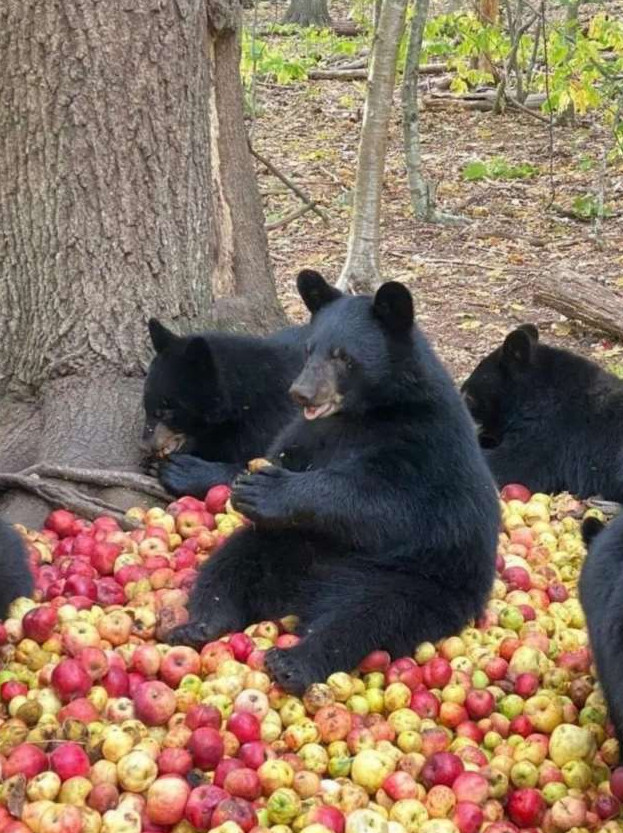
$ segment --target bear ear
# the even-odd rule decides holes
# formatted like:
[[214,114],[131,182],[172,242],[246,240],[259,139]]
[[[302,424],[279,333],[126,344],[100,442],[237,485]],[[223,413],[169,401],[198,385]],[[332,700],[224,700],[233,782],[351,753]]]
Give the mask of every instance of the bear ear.
[[178,339],[178,336],[168,329],[159,321],[155,318],[151,318],[148,323],[149,332],[153,346],[157,353],[161,353],[165,349],[172,344]]
[[408,289],[403,285],[397,282],[392,281],[384,284],[378,289],[373,302],[373,313],[391,332],[402,333],[410,332],[414,323],[414,316],[413,299]]
[[531,333],[523,326],[518,328],[507,336],[503,344],[502,351],[503,361],[507,364],[511,364],[521,366],[526,366],[531,364],[534,352],[537,342]]
[[522,331],[529,335],[530,338],[535,342],[539,342],[539,333],[537,328],[534,324],[528,323],[520,325],[517,329]]
[[302,270],[297,277],[297,285],[298,291],[307,308],[313,315],[324,306],[342,296],[341,292],[326,282],[320,273],[313,270]]
[[214,362],[212,350],[207,340],[200,336],[194,336],[189,339],[184,352],[184,356],[187,361],[194,364],[203,366],[206,370],[212,366]]

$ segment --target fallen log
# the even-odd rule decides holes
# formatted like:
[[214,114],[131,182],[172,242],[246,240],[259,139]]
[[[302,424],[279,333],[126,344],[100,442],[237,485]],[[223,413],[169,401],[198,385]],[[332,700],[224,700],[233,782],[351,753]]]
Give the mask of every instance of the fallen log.
[[[486,112],[494,109],[496,98],[496,90],[486,90],[481,92],[462,95],[457,95],[440,92],[434,92],[424,98],[424,103],[427,109],[441,109],[448,106],[458,106],[464,109]],[[521,109],[539,110],[546,97],[542,94],[533,94],[528,96],[521,106]],[[510,101],[509,106],[516,106],[514,102]]]
[[[310,70],[307,77],[311,80],[340,80],[345,81],[366,79],[368,75],[368,68],[349,67],[351,68],[343,68]],[[422,65],[419,70],[420,74],[437,75],[442,75],[448,71],[447,63],[435,63]]]
[[537,278],[534,288],[534,301],[551,308],[571,319],[579,320],[591,328],[606,333],[623,342],[623,297],[593,280],[568,270],[561,270],[556,273]]

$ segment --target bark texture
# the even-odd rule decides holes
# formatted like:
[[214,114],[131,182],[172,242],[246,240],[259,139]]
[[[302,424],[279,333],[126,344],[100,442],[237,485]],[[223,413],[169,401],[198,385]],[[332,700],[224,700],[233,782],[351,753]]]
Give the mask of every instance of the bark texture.
[[379,258],[380,212],[389,120],[391,112],[399,44],[404,30],[407,0],[383,0],[374,43],[361,133],[353,208],[349,237],[347,259],[337,284],[340,289],[370,292],[379,284],[381,279]]
[[591,279],[568,270],[562,270],[555,274],[549,274],[538,280],[534,293],[535,302],[551,308],[571,319],[576,319],[594,329],[611,335],[619,340],[623,340],[623,298]]
[[260,331],[276,326],[282,319],[272,279],[258,193],[244,131],[237,34],[240,10],[237,0],[133,0],[105,3],[94,0],[8,0],[0,6],[0,317],[3,346],[0,357],[0,470],[15,471],[39,461],[73,465],[131,468],[138,464],[142,379],[149,357],[146,322],[154,314],[183,332],[214,326]]
[[290,0],[289,6],[283,19],[283,23],[305,26],[323,27],[331,25],[331,18],[329,13],[327,0]]

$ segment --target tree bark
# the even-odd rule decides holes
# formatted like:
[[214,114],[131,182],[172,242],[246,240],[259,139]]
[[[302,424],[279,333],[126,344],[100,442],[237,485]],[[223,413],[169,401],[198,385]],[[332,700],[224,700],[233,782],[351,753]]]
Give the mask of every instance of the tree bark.
[[[77,0],[42,3],[37,0],[7,0],[0,9],[0,224],[4,233],[0,253],[0,330],[4,336],[0,360],[0,471],[14,472],[40,461],[73,466],[132,469],[138,467],[142,380],[149,358],[146,321],[159,316],[182,332],[215,327],[262,331],[283,321],[271,274],[260,202],[244,130],[237,33],[241,10],[236,0],[133,0],[122,4]],[[18,506],[12,517],[33,522],[39,519],[22,515]]]
[[553,275],[549,274],[537,281],[534,293],[535,302],[552,308],[570,318],[579,320],[596,330],[612,335],[618,339],[623,341],[623,298],[591,279],[566,270]]
[[399,44],[404,31],[407,0],[383,0],[373,48],[361,134],[353,209],[349,237],[347,259],[337,284],[340,289],[370,292],[381,282],[379,257],[380,211],[388,131],[394,87]]
[[290,4],[283,19],[283,23],[288,24],[296,24],[306,27],[316,27],[320,28],[330,26],[332,22],[328,8],[327,0],[290,0]]

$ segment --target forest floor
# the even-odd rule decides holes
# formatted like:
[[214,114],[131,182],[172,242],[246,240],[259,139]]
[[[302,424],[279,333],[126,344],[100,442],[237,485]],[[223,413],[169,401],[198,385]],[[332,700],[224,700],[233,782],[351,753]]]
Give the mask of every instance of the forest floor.
[[[550,309],[534,305],[533,285],[536,278],[562,268],[574,270],[616,290],[623,285],[623,166],[607,166],[605,205],[615,215],[605,219],[598,236],[592,223],[570,217],[574,199],[596,193],[602,172],[602,148],[608,143],[608,132],[589,119],[581,119],[575,127],[555,127],[551,155],[549,127],[526,114],[507,111],[504,115],[467,111],[452,105],[442,110],[424,109],[421,117],[422,144],[427,176],[437,182],[438,208],[467,219],[460,227],[416,222],[410,209],[402,142],[400,91],[395,92],[383,194],[381,251],[383,278],[404,281],[414,293],[419,322],[459,382],[517,324],[528,321],[537,324],[545,341],[585,353],[623,376],[623,346],[564,318]],[[365,82],[304,81],[293,84],[256,84],[257,107],[252,136],[253,146],[310,195],[330,218],[328,227],[312,212],[268,234],[280,299],[292,321],[305,315],[293,282],[299,268],[316,268],[332,281],[337,279],[345,258],[365,90]],[[268,222],[280,219],[302,204],[258,163],[257,169]],[[535,165],[535,174],[525,178],[466,181],[462,172],[468,162],[498,158],[511,165]]]

